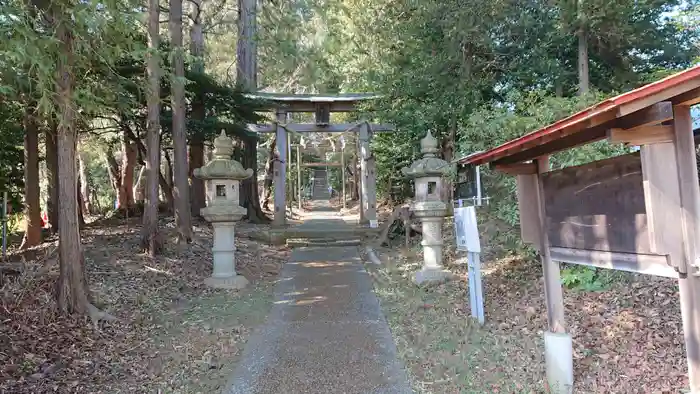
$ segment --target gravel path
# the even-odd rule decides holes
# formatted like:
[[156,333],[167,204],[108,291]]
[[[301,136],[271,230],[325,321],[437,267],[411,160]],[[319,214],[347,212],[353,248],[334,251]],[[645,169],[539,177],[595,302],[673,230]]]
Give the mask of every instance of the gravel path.
[[[397,360],[394,341],[377,299],[373,292],[371,279],[363,267],[357,247],[311,247],[295,249],[283,270],[275,289],[276,302],[267,321],[250,339],[225,394],[318,393],[412,393],[402,364]],[[340,218],[320,207],[319,214],[308,218],[316,226],[324,224],[333,227],[345,225]]]

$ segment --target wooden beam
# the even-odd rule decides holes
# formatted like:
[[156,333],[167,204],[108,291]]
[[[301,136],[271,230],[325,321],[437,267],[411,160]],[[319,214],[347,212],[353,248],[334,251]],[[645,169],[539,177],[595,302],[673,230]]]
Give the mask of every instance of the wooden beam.
[[337,162],[321,162],[319,163],[304,163],[303,162],[302,167],[341,167],[342,165],[341,163]]
[[[312,132],[338,133],[347,132],[357,132],[360,125],[355,123],[347,123],[331,124],[327,126],[319,126],[315,124],[306,124],[292,123],[285,126],[288,130],[299,133]],[[276,125],[265,124],[259,125],[249,124],[247,127],[249,131],[260,133],[269,133],[276,132]],[[383,124],[369,124],[373,132],[390,132],[395,131],[395,127],[393,125]]]
[[673,119],[673,104],[667,100],[662,102],[659,102],[630,114],[620,117],[615,123],[615,128],[626,129],[636,128],[648,125],[655,125]]
[[[312,102],[292,102],[288,103],[280,103],[275,106],[287,112],[307,112],[311,113],[315,112],[316,108],[316,103]],[[357,111],[357,104],[352,102],[331,102],[329,110],[331,112],[352,112]]]
[[690,106],[700,104],[700,87],[686,92],[679,95],[671,99],[672,102],[677,105]]
[[553,260],[573,264],[626,271],[665,277],[678,278],[678,274],[668,261],[668,257],[663,255],[656,255],[625,253],[567,248],[553,247],[550,250],[550,254]]
[[608,139],[610,143],[621,143],[639,146],[649,144],[668,143],[673,141],[673,126],[669,125],[654,125],[652,126],[646,126],[630,129],[626,129],[614,128],[609,130]]
[[[535,149],[549,143],[558,143],[564,137],[571,138],[575,138],[582,135],[587,135],[589,130],[597,130],[604,125],[616,119],[617,115],[613,108],[593,115],[589,118],[558,132],[550,133],[539,138],[531,141],[516,148],[514,152],[529,150],[533,148]],[[541,156],[541,153],[531,158],[532,159]],[[508,160],[511,164],[514,161]],[[548,151],[544,154],[550,154]]]
[[495,164],[494,167],[497,171],[512,175],[528,175],[537,174],[537,166],[535,162],[519,162],[521,163],[505,164]]
[[655,103],[671,99],[677,96],[680,96],[691,90],[700,87],[700,79],[695,79],[661,90],[654,94],[648,96],[643,99],[633,101],[620,107],[618,112],[620,116],[628,115],[650,106]]
[[510,164],[534,159],[543,155],[551,154],[568,149],[572,147],[594,142],[603,139],[607,138],[607,129],[603,126],[599,126],[571,135],[569,135],[564,138],[552,141],[514,154],[497,162],[499,164]]

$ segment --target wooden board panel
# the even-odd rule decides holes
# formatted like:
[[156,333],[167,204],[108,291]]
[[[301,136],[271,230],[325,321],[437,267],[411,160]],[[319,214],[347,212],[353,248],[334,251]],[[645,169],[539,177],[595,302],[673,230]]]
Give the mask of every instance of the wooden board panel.
[[558,247],[628,253],[651,253],[646,216],[641,161],[638,153],[635,153],[542,174],[547,222],[547,233],[552,247]]
[[516,178],[517,194],[520,219],[521,238],[524,242],[529,244],[536,249],[539,249],[540,244],[539,229],[539,220],[537,202],[537,175],[518,175]]

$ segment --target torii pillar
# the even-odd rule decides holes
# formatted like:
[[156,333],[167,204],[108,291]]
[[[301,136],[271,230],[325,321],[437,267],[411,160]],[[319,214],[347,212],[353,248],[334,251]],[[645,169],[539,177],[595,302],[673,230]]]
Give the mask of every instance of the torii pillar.
[[276,113],[277,124],[276,133],[276,148],[279,160],[274,162],[274,211],[273,226],[284,226],[286,223],[286,172],[288,147],[287,146],[287,130],[280,125],[287,123],[287,115],[286,111],[278,109]]
[[376,223],[377,218],[376,209],[376,179],[375,160],[370,148],[371,134],[367,123],[362,123],[359,128],[360,166],[360,181],[361,185],[360,198],[361,205],[360,220],[360,224]]

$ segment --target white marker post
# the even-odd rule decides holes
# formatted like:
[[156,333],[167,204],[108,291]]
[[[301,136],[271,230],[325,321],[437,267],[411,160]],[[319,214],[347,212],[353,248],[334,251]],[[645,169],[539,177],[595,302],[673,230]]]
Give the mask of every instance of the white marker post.
[[481,250],[477,225],[475,207],[471,206],[464,207],[461,198],[458,202],[459,207],[454,209],[454,214],[455,232],[457,239],[457,251],[467,251],[468,263],[468,282],[470,294],[470,304],[472,317],[478,320],[480,324],[485,324],[483,295],[481,278],[480,255]]

